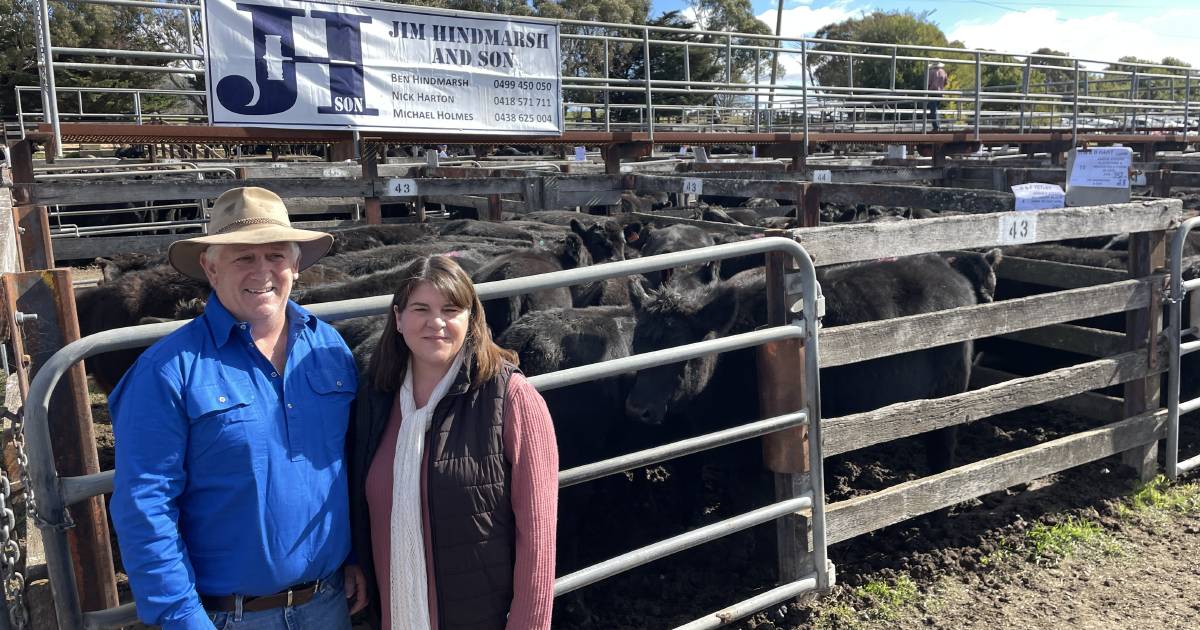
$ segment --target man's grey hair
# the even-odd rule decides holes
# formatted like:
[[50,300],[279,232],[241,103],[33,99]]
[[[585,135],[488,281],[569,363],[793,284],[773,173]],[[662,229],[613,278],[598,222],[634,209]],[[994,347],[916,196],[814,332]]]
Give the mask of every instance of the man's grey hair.
[[[229,247],[227,244],[214,244],[209,246],[201,252],[201,257],[207,260],[210,256],[217,257],[224,248]],[[293,263],[298,263],[300,255],[300,247],[298,243],[290,240],[288,243]]]

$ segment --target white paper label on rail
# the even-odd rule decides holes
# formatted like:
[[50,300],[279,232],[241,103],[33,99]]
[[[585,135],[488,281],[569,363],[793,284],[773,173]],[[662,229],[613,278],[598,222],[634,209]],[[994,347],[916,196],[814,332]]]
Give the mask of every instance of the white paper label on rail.
[[583,162],[587,160],[586,153],[586,148],[582,146],[575,146],[574,149],[574,157],[575,161]]
[[831,170],[815,170],[812,174],[812,181],[818,183],[832,183],[832,174]]
[[418,192],[417,182],[413,179],[397,178],[389,178],[387,181],[387,196],[392,197],[417,196]]
[[1143,172],[1135,172],[1132,178],[1132,185],[1141,186],[1147,185],[1147,175]]
[[1036,241],[1037,215],[1033,213],[1005,214],[1000,215],[998,240],[1000,245],[1009,245],[1029,243]]
[[686,155],[688,151],[688,146],[686,145],[681,145],[679,149],[679,155]]
[[271,168],[276,169],[284,169],[288,168],[288,164],[286,163],[285,163],[276,162],[271,164]]
[[1027,211],[1060,208],[1064,208],[1065,198],[1065,193],[1059,185],[1044,183],[1029,183],[1011,186],[1012,191],[1015,197],[1015,211]]
[[1132,150],[1127,147],[1099,147],[1091,149],[1076,151],[1068,181],[1068,187],[1113,188],[1130,188],[1129,174],[1132,158]]
[[176,164],[181,163],[181,159],[177,158],[165,158],[161,160],[161,163],[168,164]]
[[685,178],[683,181],[682,192],[685,194],[701,195],[703,188],[703,178]]
[[345,169],[335,168],[324,168],[322,172],[322,178],[344,178],[349,176],[349,174]]

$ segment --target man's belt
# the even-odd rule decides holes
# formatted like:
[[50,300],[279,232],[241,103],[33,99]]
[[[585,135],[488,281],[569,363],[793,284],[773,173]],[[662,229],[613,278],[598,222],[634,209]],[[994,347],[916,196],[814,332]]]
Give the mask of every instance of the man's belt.
[[[243,611],[250,612],[257,612],[284,607],[302,606],[312,600],[320,586],[320,579],[295,586],[287,590],[271,595],[251,597],[247,596],[243,597]],[[212,612],[234,612],[236,608],[236,602],[237,596],[229,595],[227,596],[201,596],[201,601],[205,610]]]

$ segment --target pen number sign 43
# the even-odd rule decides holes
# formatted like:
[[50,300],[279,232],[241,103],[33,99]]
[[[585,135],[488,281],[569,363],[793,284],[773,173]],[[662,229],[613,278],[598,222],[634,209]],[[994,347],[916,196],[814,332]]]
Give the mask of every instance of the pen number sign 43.
[[1001,216],[999,223],[999,232],[998,236],[999,244],[1004,245],[1031,243],[1036,241],[1037,215],[1030,213],[1013,214]]
[[417,189],[417,182],[412,179],[393,178],[387,180],[387,188],[388,196],[394,197],[407,196],[415,196],[418,194]]

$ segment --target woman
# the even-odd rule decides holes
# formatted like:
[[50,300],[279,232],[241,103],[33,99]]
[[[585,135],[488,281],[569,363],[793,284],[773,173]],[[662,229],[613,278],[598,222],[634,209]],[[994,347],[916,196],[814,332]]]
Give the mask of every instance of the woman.
[[551,418],[541,397],[516,369],[514,355],[494,344],[470,277],[448,256],[430,256],[414,261],[394,296],[387,323],[359,394],[354,424],[348,437],[353,547],[352,561],[360,567],[345,590],[354,610],[370,603],[372,625],[386,630],[549,629],[553,595],[558,456]]

